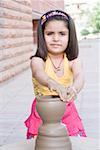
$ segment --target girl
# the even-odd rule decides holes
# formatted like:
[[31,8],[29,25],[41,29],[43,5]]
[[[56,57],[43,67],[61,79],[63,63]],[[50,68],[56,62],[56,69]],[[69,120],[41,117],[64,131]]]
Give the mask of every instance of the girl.
[[[69,15],[62,11],[58,10],[53,10],[46,13],[40,18],[38,26],[38,38],[37,51],[35,55],[31,57],[31,62],[32,78],[34,86],[35,93],[36,97],[38,95],[59,95],[61,100],[66,102],[66,110],[62,118],[62,122],[66,125],[66,129],[68,132],[69,136],[81,136],[86,137],[86,136],[82,123],[75,106],[74,101],[77,95],[81,90],[83,87],[84,83],[84,79],[82,67],[81,63],[78,57],[78,45],[75,28],[74,23],[72,19]],[[38,129],[42,122],[42,121],[36,110],[36,98],[33,102],[32,107],[31,114],[27,120],[25,122],[26,127],[28,128],[27,133],[27,138],[29,138],[33,137],[38,134]]]

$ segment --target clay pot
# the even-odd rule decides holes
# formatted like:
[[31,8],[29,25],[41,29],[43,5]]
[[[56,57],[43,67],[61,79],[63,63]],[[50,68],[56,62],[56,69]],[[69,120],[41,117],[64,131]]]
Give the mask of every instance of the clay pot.
[[61,124],[61,119],[65,111],[66,107],[66,103],[60,100],[60,98],[55,96],[40,96],[42,97],[37,97],[37,102],[36,107],[37,111],[41,118],[43,122],[44,123],[40,126],[37,139],[36,140],[35,150],[72,150],[71,145],[71,143],[67,133],[65,125],[62,122]]

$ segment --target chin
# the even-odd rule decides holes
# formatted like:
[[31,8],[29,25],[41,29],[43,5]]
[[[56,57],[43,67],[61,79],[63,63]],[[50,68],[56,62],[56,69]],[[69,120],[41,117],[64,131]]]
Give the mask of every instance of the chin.
[[60,53],[59,54],[64,52],[66,50],[57,49],[59,48],[55,48],[51,50],[48,52],[54,53],[58,53],[56,54]]

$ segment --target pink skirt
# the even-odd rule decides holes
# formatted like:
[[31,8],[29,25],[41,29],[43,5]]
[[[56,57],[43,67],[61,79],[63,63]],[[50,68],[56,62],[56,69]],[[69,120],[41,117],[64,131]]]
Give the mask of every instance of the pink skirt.
[[[74,102],[70,102],[72,103],[66,104],[66,110],[61,120],[63,124],[64,123],[66,126],[66,130],[70,137],[71,136],[79,136],[77,135],[81,136],[86,137],[86,134],[81,120],[76,109]],[[27,139],[31,139],[29,138],[36,136],[34,135],[38,135],[38,129],[42,122],[42,121],[39,115],[36,110],[36,99],[34,99],[31,110],[31,113],[27,120],[26,119],[25,124],[27,128]]]

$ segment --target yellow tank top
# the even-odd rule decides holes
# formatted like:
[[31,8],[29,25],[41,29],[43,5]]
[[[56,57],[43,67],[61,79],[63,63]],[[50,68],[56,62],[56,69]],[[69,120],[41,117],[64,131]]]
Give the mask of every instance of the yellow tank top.
[[[48,56],[46,61],[45,64],[45,71],[49,77],[50,77],[56,81],[57,82],[65,86],[68,86],[72,84],[73,82],[73,74],[70,67],[69,66],[69,62],[66,56],[66,54],[64,54],[64,75],[62,77],[58,77],[55,73],[52,68],[52,64],[50,59]],[[55,91],[51,92],[47,87],[43,86],[40,84],[39,83],[36,79],[32,78],[32,83],[33,81],[35,95],[58,95]]]

